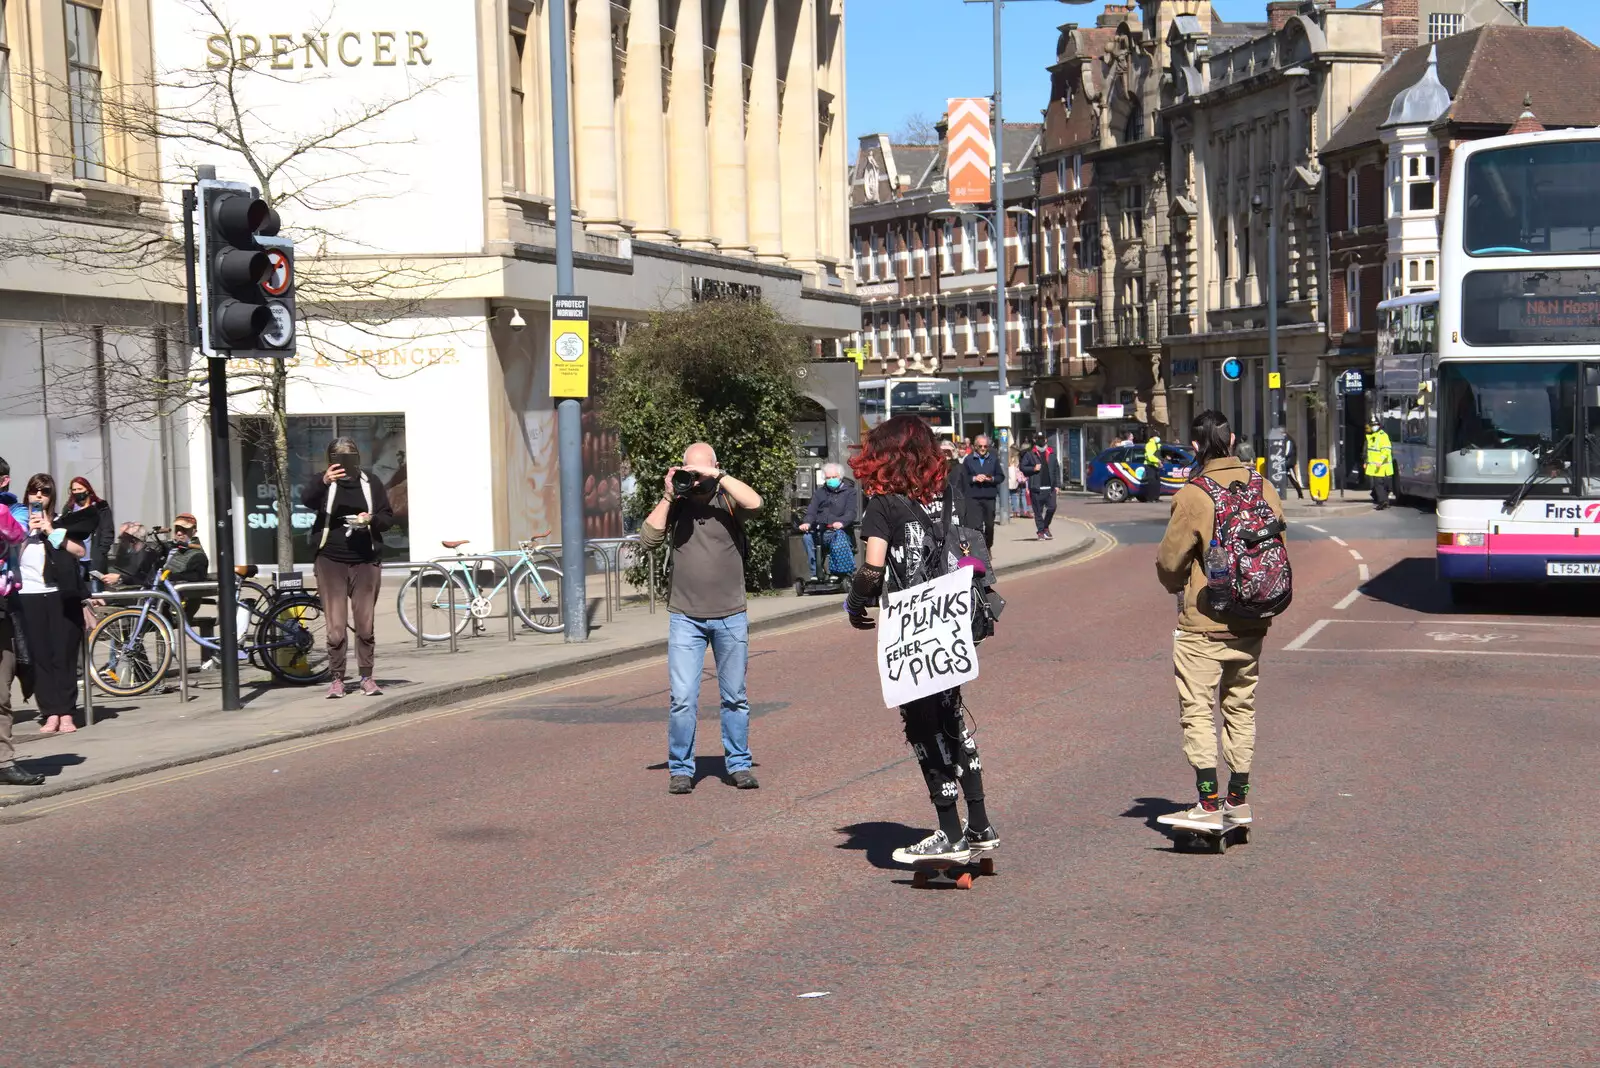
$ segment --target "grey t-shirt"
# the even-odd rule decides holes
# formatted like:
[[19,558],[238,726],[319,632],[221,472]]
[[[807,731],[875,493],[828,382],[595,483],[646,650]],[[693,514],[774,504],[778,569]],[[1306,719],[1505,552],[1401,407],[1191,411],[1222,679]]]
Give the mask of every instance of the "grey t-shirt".
[[[738,546],[734,517],[727,506],[725,494],[704,502],[688,497],[675,503],[668,517],[672,541],[672,568],[668,612],[703,619],[724,618],[746,610],[743,562]],[[641,545],[649,550],[664,542],[669,534],[645,523],[641,531]]]

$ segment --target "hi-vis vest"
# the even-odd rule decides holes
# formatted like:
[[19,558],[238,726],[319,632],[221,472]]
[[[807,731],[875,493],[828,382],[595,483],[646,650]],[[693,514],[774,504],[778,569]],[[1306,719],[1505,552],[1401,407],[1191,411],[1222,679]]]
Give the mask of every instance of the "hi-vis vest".
[[1366,449],[1364,471],[1366,475],[1379,477],[1394,475],[1391,439],[1383,429],[1366,434]]
[[1158,463],[1160,459],[1160,439],[1155,436],[1147,440],[1145,447],[1145,462],[1148,464]]

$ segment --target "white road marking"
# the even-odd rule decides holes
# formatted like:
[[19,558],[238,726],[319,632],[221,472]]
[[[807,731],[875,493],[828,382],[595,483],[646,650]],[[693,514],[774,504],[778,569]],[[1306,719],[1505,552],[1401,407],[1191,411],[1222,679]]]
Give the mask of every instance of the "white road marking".
[[1361,589],[1353,590],[1333,606],[1337,610],[1344,610],[1348,608],[1357,601],[1361,594]]
[[1511,651],[1459,648],[1356,648],[1316,649],[1294,648],[1294,651],[1337,654],[1406,654],[1473,655],[1509,657],[1529,657],[1600,660],[1600,654],[1570,654],[1529,651],[1525,650]]
[[1311,524],[1307,524],[1307,528],[1313,531],[1324,534],[1328,533],[1324,528]]
[[1347,547],[1348,543],[1339,537],[1337,536],[1330,535],[1330,540],[1343,547]]
[[1313,624],[1305,631],[1293,640],[1285,647],[1286,651],[1293,651],[1300,650],[1328,624],[1335,621],[1327,619],[1320,619]]
[[1368,581],[1370,577],[1369,569],[1367,564],[1364,563],[1360,564],[1358,569],[1360,582],[1364,583]]
[[[1582,624],[1527,621],[1493,620],[1481,622],[1485,627],[1528,627],[1570,629],[1593,629],[1600,630],[1600,624]],[[1330,619],[1319,621],[1325,623],[1339,623],[1346,622],[1369,626],[1389,625],[1410,626],[1422,621],[1418,620],[1363,620],[1344,618],[1346,619]],[[1460,621],[1463,626],[1480,624],[1464,619]]]
[[1348,550],[1351,557],[1360,562],[1363,558],[1357,550],[1352,549]]

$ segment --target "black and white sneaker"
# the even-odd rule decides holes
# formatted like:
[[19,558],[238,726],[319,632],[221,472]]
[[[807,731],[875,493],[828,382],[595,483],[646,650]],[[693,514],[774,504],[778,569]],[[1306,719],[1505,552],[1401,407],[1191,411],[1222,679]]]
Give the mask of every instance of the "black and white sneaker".
[[939,830],[916,844],[894,850],[892,857],[897,863],[909,865],[931,861],[946,861],[957,864],[964,864],[970,859],[972,852],[964,838],[952,844],[943,831]]
[[974,853],[988,852],[998,848],[1000,841],[997,831],[991,825],[979,831],[975,831],[963,820],[963,832],[965,841]]

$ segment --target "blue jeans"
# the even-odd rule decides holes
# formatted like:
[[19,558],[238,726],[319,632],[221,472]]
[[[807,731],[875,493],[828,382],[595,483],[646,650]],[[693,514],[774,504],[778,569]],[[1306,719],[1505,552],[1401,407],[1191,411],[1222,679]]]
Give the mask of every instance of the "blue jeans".
[[700,689],[706,649],[710,646],[715,660],[721,705],[722,740],[728,774],[752,767],[748,745],[749,709],[746,693],[746,671],[748,659],[748,616],[744,611],[721,619],[699,619],[675,613],[669,615],[668,665],[671,693],[668,733],[669,752],[668,757],[669,775],[695,775],[695,740]]

